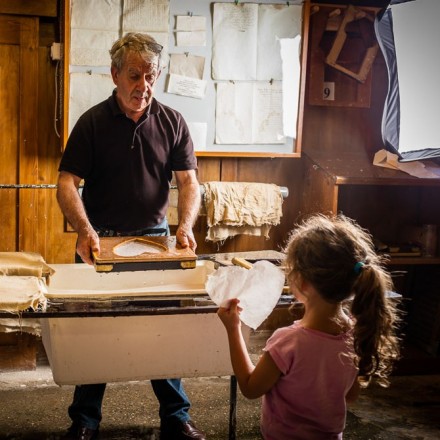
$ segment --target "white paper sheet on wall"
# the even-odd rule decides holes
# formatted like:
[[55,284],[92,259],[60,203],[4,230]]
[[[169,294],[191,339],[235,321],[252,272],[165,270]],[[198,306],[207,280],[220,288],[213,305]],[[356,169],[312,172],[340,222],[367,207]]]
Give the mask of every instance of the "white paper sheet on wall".
[[205,59],[204,57],[185,54],[170,54],[170,72],[166,92],[189,97],[201,99],[205,96],[206,90],[206,81],[202,80],[204,71]]
[[110,62],[109,50],[114,41],[118,38],[120,7],[120,0],[111,0],[104,2],[100,0],[72,0],[71,7],[71,15],[70,56],[69,62],[71,65],[84,66],[108,66]]
[[174,74],[170,74],[168,79],[167,90],[166,88],[167,93],[170,93],[193,98],[202,99],[204,98],[206,91],[206,81],[193,78],[186,76],[178,75]]
[[282,108],[283,110],[283,135],[296,139],[297,134],[296,132],[297,126],[299,95],[300,73],[300,35],[292,39],[280,39],[283,76],[282,90],[283,102]]
[[169,18],[169,0],[151,0],[147,1],[143,0],[124,0],[123,4],[122,27],[123,33],[128,32],[156,32],[154,33],[164,32],[168,34]]
[[[146,32],[155,38],[164,48],[164,54],[166,58],[168,51],[169,0],[153,0],[149,1],[139,0],[110,0],[106,1],[98,0],[72,0],[70,64],[78,66],[106,66],[110,64],[109,50],[120,35],[129,32]],[[121,25],[121,11],[122,13],[122,28]]]
[[257,63],[257,38],[258,16],[258,5],[242,3],[237,5],[224,3],[214,3],[213,31],[212,56],[212,77],[216,80],[253,80],[257,79],[256,69]]
[[214,3],[212,62],[212,75],[215,80],[282,80],[282,69],[279,39],[284,38],[293,38],[301,33],[301,23],[302,5],[262,5],[251,3]]
[[188,122],[187,124],[189,129],[194,146],[195,151],[202,151],[206,150],[207,136],[207,123],[201,122]]
[[70,64],[78,66],[110,66],[111,60],[109,50],[118,37],[118,31],[100,31],[85,29],[71,29],[71,36]]
[[206,16],[186,15],[184,16],[176,16],[176,31],[206,31]]
[[191,46],[206,46],[206,31],[177,31],[176,34],[176,47]]
[[164,47],[162,54],[162,61],[164,65],[167,63],[169,50],[168,39],[169,15],[169,0],[123,0],[122,25],[122,34],[129,32],[136,32],[147,33],[153,37],[156,41]]
[[176,39],[176,46],[206,46],[206,16],[198,16],[188,15],[186,16],[176,16],[176,27],[175,31]]
[[99,0],[71,0],[71,28],[77,28],[101,30],[118,30],[120,18],[120,0],[109,0],[105,1]]
[[170,54],[170,74],[176,74],[180,75],[194,78],[202,80],[203,78],[205,62],[205,57],[201,56],[194,55],[188,54],[176,54]]
[[[68,129],[69,133],[80,116],[93,105],[107,98],[112,92],[114,85],[110,75],[102,74],[102,70],[109,71],[111,62],[109,51],[115,41],[123,34],[127,32],[144,32],[149,34],[164,46],[162,62],[165,66],[168,59],[169,0],[105,0],[71,0],[71,40],[69,64],[70,74],[69,124]],[[82,73],[87,69],[91,73]]]
[[255,82],[217,83],[216,115],[216,135],[215,142],[219,144],[245,144],[284,143],[282,112],[282,85],[280,81],[266,82],[267,81]]
[[111,75],[106,74],[70,73],[70,96],[69,119],[69,134],[79,117],[87,110],[93,106],[106,99],[111,95],[115,86],[112,79]]

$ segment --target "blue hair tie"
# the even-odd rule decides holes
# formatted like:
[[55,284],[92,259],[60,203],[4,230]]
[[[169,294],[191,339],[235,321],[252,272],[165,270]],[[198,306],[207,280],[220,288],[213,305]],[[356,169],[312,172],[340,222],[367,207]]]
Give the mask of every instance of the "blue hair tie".
[[361,271],[362,269],[365,265],[365,263],[361,261],[357,262],[354,266],[354,271],[357,276]]

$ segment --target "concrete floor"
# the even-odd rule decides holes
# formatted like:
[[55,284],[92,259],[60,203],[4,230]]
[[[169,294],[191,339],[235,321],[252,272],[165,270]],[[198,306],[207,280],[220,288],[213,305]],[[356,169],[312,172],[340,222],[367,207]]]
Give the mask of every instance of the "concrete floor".
[[[364,391],[357,403],[350,408],[344,438],[350,440],[386,440],[393,439],[440,440],[440,376],[401,376],[393,378],[391,387],[387,389],[372,388]],[[39,367],[35,372],[1,373],[0,378],[0,439],[55,440],[61,436],[69,423],[66,411],[72,396],[73,386],[58,387],[53,381],[49,367]],[[148,381],[109,384],[103,406],[104,417],[101,426],[101,438],[114,440],[143,439],[156,440],[159,424],[157,403]],[[211,377],[209,378],[185,379],[185,387],[193,406],[191,412],[193,418],[197,425],[206,432],[211,440],[228,439],[229,395],[229,377]],[[260,400],[248,401],[239,394],[237,402],[237,440],[260,440],[259,425]]]
[[[344,440],[440,440],[440,375],[423,376],[394,376],[388,389],[373,387],[363,391],[358,402],[350,407],[347,417],[347,425],[344,436]],[[50,368],[46,365],[39,365],[35,371],[0,372],[0,440],[54,440],[59,438],[70,424],[67,412],[73,393],[73,386],[57,386],[53,381]],[[118,440],[145,439],[156,440],[159,423],[157,401],[147,380],[108,384],[103,406],[103,420],[101,424],[101,439]],[[205,378],[184,379],[185,389],[192,403],[191,415],[198,427],[205,431],[210,440],[228,440],[230,377],[209,377]],[[259,427],[260,400],[247,401],[238,391],[237,404],[237,440],[260,440]],[[262,340],[254,340],[251,350],[254,361],[258,358]]]

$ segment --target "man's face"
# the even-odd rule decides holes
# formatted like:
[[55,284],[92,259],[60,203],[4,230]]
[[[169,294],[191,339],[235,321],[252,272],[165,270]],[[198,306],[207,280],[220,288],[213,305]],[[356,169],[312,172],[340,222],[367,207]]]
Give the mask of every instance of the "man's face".
[[154,85],[160,74],[158,67],[157,61],[152,63],[145,61],[140,54],[133,52],[129,52],[126,57],[125,61],[121,70],[119,71],[114,67],[111,68],[112,77],[114,82],[117,87],[117,100],[122,110],[130,117],[139,117],[151,102],[153,97]]

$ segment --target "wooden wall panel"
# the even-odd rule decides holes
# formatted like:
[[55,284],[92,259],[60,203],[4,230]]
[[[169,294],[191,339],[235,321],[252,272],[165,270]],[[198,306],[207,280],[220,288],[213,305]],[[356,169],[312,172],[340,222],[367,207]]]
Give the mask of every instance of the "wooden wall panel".
[[9,14],[17,14],[24,15],[39,16],[56,17],[58,11],[57,4],[57,0],[0,0],[0,13]]
[[[76,234],[65,232],[64,220],[56,200],[56,190],[52,188],[40,188],[45,185],[55,185],[57,181],[57,169],[61,154],[60,141],[54,129],[55,103],[55,83],[56,65],[50,58],[50,47],[48,43],[56,34],[56,23],[45,23],[43,39],[38,31],[38,20],[29,18],[31,25],[26,25],[26,31],[19,33],[12,25],[8,35],[15,35],[16,41],[14,46],[0,46],[0,56],[8,62],[7,76],[2,78],[0,73],[0,83],[6,85],[0,88],[0,97],[10,111],[1,113],[0,118],[2,127],[16,127],[16,131],[8,133],[5,129],[0,131],[0,144],[2,159],[0,163],[0,183],[30,185],[35,187],[15,189],[0,189],[0,218],[2,227],[0,229],[0,251],[16,251],[21,250],[38,252],[50,263],[69,263],[74,261]],[[20,99],[19,81],[25,82]],[[1,36],[9,29],[3,26]],[[22,135],[18,135],[18,127],[22,131]],[[20,50],[20,41],[25,47]],[[30,68],[20,70],[19,66]]]
[[0,189],[0,251],[7,251],[9,252],[16,251],[17,229],[17,205],[18,207],[17,193],[17,189]]
[[[18,26],[4,26],[5,22],[1,20],[0,41],[0,59],[5,60],[1,65],[9,68],[0,68],[0,101],[5,111],[0,112],[0,183],[15,184],[18,178],[17,174],[18,168],[18,156],[17,152],[18,144],[19,90],[19,49],[18,45],[3,44],[12,42],[19,37]],[[7,251],[15,251],[17,235],[17,191],[13,189],[0,189],[0,250]]]
[[[58,176],[58,165],[61,158],[61,142],[56,132],[55,125],[59,131],[61,123],[55,120],[56,113],[55,108],[56,95],[55,77],[58,73],[56,63],[49,58],[50,48],[42,45],[39,50],[39,90],[44,93],[45,99],[39,99],[38,118],[38,145],[39,167],[39,184],[56,185]],[[73,263],[75,250],[76,234],[71,232],[66,232],[64,219],[56,199],[56,188],[38,189],[39,217],[39,247],[40,251],[48,263]],[[50,29],[45,32],[51,34]]]
[[221,174],[222,160],[217,158],[212,158],[198,157],[198,179],[200,183],[211,181],[217,181],[221,180]]
[[[36,183],[38,168],[37,141],[37,125],[35,116],[37,112],[38,86],[34,81],[38,76],[38,19],[6,15],[0,15],[0,55],[8,69],[1,69],[0,80],[0,96],[5,110],[1,116],[1,147],[2,159],[0,167],[2,184],[16,184],[24,182],[29,183]],[[31,200],[23,200],[24,210],[23,215],[17,215],[17,190],[9,190],[3,188],[1,198],[3,216],[7,216],[2,223],[1,234],[3,239],[0,245],[2,250],[17,250],[21,246],[30,250],[36,250],[34,239],[35,233],[35,221],[37,205]],[[26,236],[31,238],[31,242],[22,242],[23,236],[19,228],[26,229]],[[18,205],[22,194],[18,192]]]
[[64,219],[56,199],[56,191],[52,189],[47,189],[45,198],[47,209],[45,214],[46,216],[45,222],[47,230],[46,239],[46,251],[45,258],[48,263],[74,263],[74,258],[77,233],[70,232],[66,232],[65,227]]
[[39,218],[38,190],[32,189],[19,189],[19,205],[18,232],[19,230],[18,239],[18,251],[40,252],[41,248],[39,247],[41,230]]
[[[310,104],[310,96],[307,92],[304,111],[302,151],[306,152],[312,150],[327,151],[340,156],[348,152],[363,150],[367,152],[372,159],[375,152],[383,147],[381,131],[381,124],[384,101],[387,92],[388,80],[386,66],[382,55],[379,51],[372,68],[371,102],[369,108],[354,108],[348,105],[344,107],[314,105]],[[308,71],[310,71],[310,64],[313,58],[309,56],[308,61]],[[307,75],[307,83],[314,79]],[[347,79],[355,83],[355,79]],[[308,84],[305,90],[309,90]]]
[[14,333],[0,333],[0,371],[19,370],[34,370],[36,367],[36,354],[37,348],[36,341],[37,337],[28,333],[12,332]]
[[307,157],[303,157],[303,166],[304,174],[301,198],[301,208],[300,215],[305,216],[316,213],[324,213],[328,214],[337,212],[338,200],[338,191],[337,186],[333,186],[330,175],[326,176],[321,169],[316,168]]
[[[38,97],[39,97],[38,84],[35,80],[38,76],[38,30],[39,22],[37,18],[27,18],[21,29],[20,48],[20,107],[19,112],[20,116],[19,133],[19,178],[17,183],[24,184],[38,184],[38,150],[37,127]],[[18,249],[36,252],[38,251],[38,204],[36,195],[28,191],[19,191],[19,222]]]

